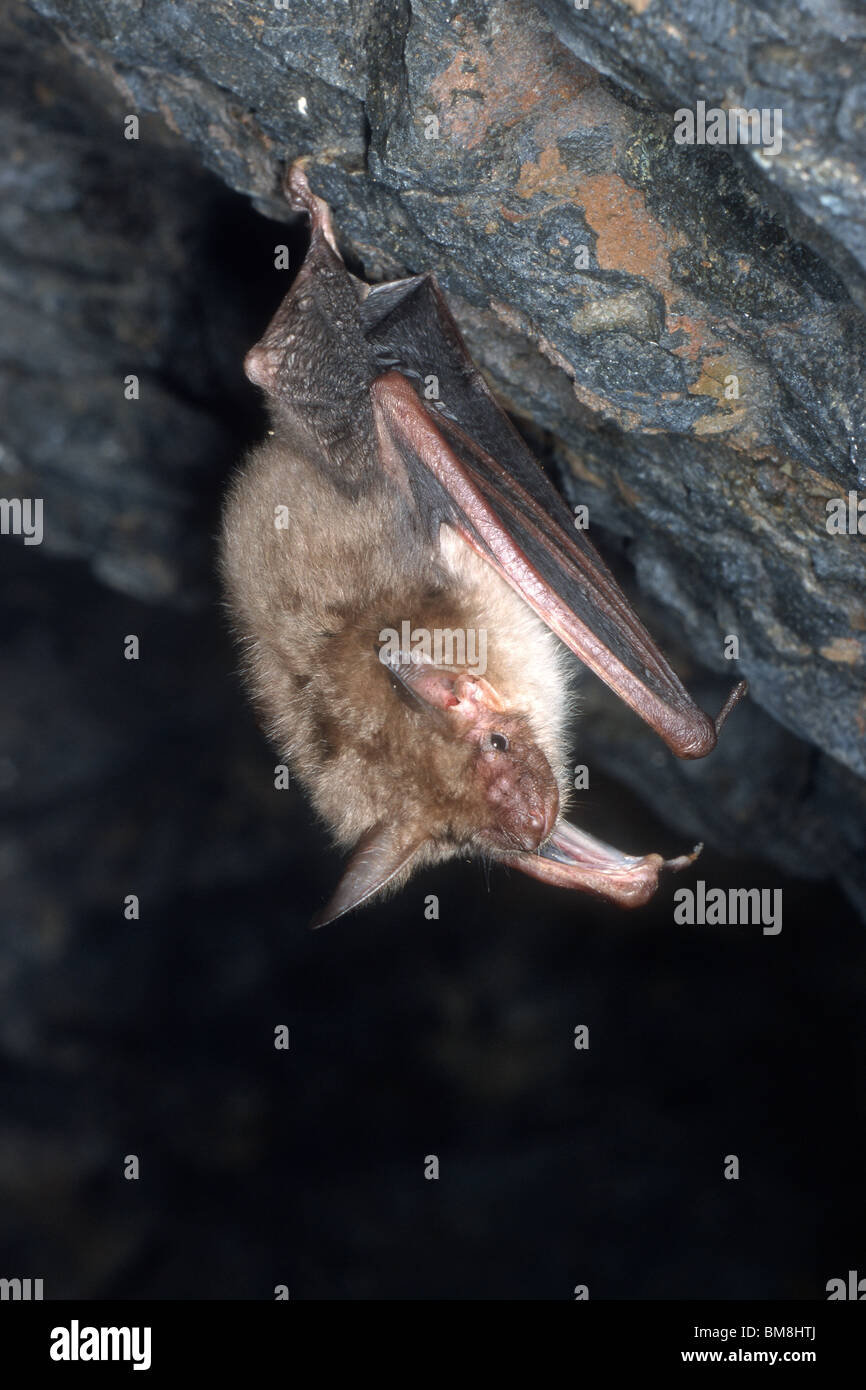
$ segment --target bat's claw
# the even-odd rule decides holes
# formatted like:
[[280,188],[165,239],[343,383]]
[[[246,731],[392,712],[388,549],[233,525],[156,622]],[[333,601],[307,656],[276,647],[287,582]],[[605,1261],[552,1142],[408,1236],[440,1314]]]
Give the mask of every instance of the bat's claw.
[[283,191],[288,201],[295,210],[312,212],[312,204],[314,197],[310,188],[306,173],[306,167],[310,161],[309,155],[296,160],[286,169],[283,179]]
[[288,169],[285,176],[283,186],[284,193],[292,208],[298,211],[304,211],[310,216],[313,235],[320,233],[335,252],[339,255],[329,207],[327,203],[312,192],[306,175],[306,166],[309,162],[309,157],[302,157],[294,162]]
[[698,843],[690,853],[682,855],[668,861],[664,861],[662,867],[671,871],[677,872],[691,865],[699,856],[704,848],[703,843]]

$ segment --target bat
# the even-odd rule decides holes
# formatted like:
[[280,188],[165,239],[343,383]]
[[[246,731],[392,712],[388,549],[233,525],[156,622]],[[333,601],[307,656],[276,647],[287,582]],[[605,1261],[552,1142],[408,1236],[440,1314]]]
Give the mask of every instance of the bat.
[[261,720],[339,846],[352,851],[343,878],[313,925],[324,925],[388,890],[396,891],[419,867],[466,855],[510,865],[549,884],[581,890],[624,906],[639,906],[655,893],[660,870],[684,868],[701,849],[666,862],[657,854],[627,856],[564,819],[570,788],[566,767],[575,656],[613,689],[681,758],[700,758],[712,750],[725,719],[747,688],[738,684],[715,721],[695,705],[491,392],[469,353],[435,279],[429,273],[371,286],[345,269],[326,202],[312,193],[301,160],[288,171],[284,189],[292,207],[309,215],[312,236],[304,262],[263,336],[245,357],[245,373],[264,393],[272,428],[233,479],[224,510],[220,557],[229,610],[243,648],[246,679]]

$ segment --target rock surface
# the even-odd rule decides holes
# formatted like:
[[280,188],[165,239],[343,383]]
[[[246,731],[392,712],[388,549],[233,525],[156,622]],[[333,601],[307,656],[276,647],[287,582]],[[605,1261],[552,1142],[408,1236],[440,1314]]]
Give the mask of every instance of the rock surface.
[[[111,371],[154,371],[153,392],[173,386],[159,426],[150,411],[135,421],[112,385],[90,379],[88,402],[107,393],[95,436],[73,432],[61,451],[28,435],[33,410],[45,410],[45,372],[56,371],[60,413],[77,416],[76,374],[88,369],[88,322],[75,324],[73,360],[67,334],[29,341],[40,371],[12,389],[8,442],[17,457],[66,475],[71,495],[50,542],[67,553],[87,553],[105,581],[139,595],[195,602],[203,531],[184,525],[198,498],[192,458],[225,459],[250,406],[232,375],[227,324],[239,322],[238,306],[207,304],[182,230],[190,209],[187,158],[152,124],[135,143],[120,140],[124,112],[156,111],[226,183],[277,219],[285,214],[276,190],[286,160],[309,152],[312,184],[332,202],[342,239],[372,277],[433,268],[494,385],[559,469],[574,499],[586,502],[603,548],[619,547],[648,599],[650,626],[674,628],[685,658],[720,675],[711,706],[735,672],[749,677],[753,702],[818,751],[822,772],[801,791],[824,828],[807,853],[794,827],[791,844],[804,869],[858,879],[861,836],[841,815],[838,837],[828,832],[836,802],[866,812],[866,546],[860,535],[828,534],[826,505],[864,482],[864,318],[857,304],[857,271],[839,250],[860,224],[855,207],[863,153],[853,108],[856,79],[838,75],[860,44],[858,24],[840,5],[818,18],[805,5],[790,7],[777,44],[769,9],[751,30],[730,5],[729,39],[696,48],[706,6],[547,5],[547,15],[519,0],[317,3],[266,5],[152,3],[146,8],[81,0],[33,0],[98,76],[114,83],[117,144],[102,155],[114,179],[138,180],[136,253],[118,297],[108,292],[123,272],[132,222],[99,233],[106,259],[100,309],[115,326]],[[770,166],[739,151],[674,144],[670,103],[705,95],[782,102],[794,151],[815,132],[820,84],[843,135],[847,219],[821,200],[819,148],[795,203],[781,186],[789,148]],[[74,196],[51,175],[73,257],[100,205],[86,185]],[[116,429],[103,429],[112,411],[142,482],[136,505],[116,494]],[[137,287],[151,283],[157,264],[174,270],[155,323],[135,322]],[[629,85],[619,88],[575,57],[553,34],[551,19],[562,37]],[[252,279],[263,279],[273,246],[266,233],[249,251]],[[719,805],[714,774],[702,767],[709,795],[701,832],[713,836]],[[56,306],[43,265],[20,289]],[[40,160],[29,152],[16,165],[33,196]],[[221,419],[206,407],[214,367],[223,390]],[[763,829],[741,817],[740,845],[762,845]],[[787,114],[782,73],[790,90],[814,95]],[[655,771],[632,773],[652,801]],[[691,768],[670,773],[681,792],[692,784]],[[67,128],[52,153],[54,172],[71,137]],[[728,636],[737,638],[739,661],[724,660]],[[149,432],[165,425],[171,456]],[[126,558],[114,557],[119,529]]]
[[758,185],[797,237],[804,237],[836,266],[861,306],[866,302],[866,13],[858,0],[765,0],[759,6],[743,0],[598,0],[579,8],[572,0],[539,0],[557,33],[581,59],[667,110],[705,103],[705,107],[781,112],[782,147],[768,156],[753,146],[732,147],[757,176]]
[[[0,210],[0,436],[5,495],[44,496],[47,528],[41,548],[2,536],[5,650],[0,685],[0,1048],[4,1072],[0,1274],[45,1277],[47,1297],[267,1298],[285,1280],[296,1298],[568,1298],[583,1279],[596,1297],[823,1298],[825,1280],[854,1266],[863,1243],[862,932],[841,891],[866,904],[864,784],[852,768],[863,745],[848,717],[861,668],[815,655],[813,645],[855,640],[861,542],[823,531],[823,497],[854,477],[843,403],[854,422],[861,320],[835,275],[772,220],[750,179],[721,153],[672,158],[668,117],[579,65],[529,10],[477,4],[433,5],[45,4],[0,15],[0,132],[7,159]],[[591,765],[586,823],[630,850],[674,853],[705,837],[699,872],[711,884],[784,889],[785,930],[674,926],[671,879],[648,910],[631,915],[458,863],[330,935],[305,931],[337,868],[301,797],[274,789],[273,759],[243,699],[214,581],[212,539],[228,471],[263,422],[239,364],[285,288],[272,248],[288,240],[296,265],[305,231],[258,217],[248,200],[281,217],[274,191],[280,163],[305,149],[349,247],[372,274],[435,267],[475,349],[534,444],[588,502],[597,536],[694,693],[711,708],[731,680],[719,634],[736,633],[758,696],[738,711],[712,759],[681,765],[597,683],[586,680],[574,759]],[[711,383],[714,336],[765,385],[729,406]],[[721,1181],[721,1158],[733,1146],[745,1154],[743,1183]],[[123,140],[124,115],[146,109],[138,142]],[[588,246],[589,270],[557,269],[577,245]],[[443,1159],[443,1182],[422,1180],[430,1147]],[[274,1053],[273,1027],[291,1025],[291,1052]],[[141,1156],[141,1182],[121,1179],[128,1152]],[[141,638],[141,660],[121,659],[127,633]],[[573,1048],[578,1023],[592,1029],[588,1053]],[[140,896],[140,920],[122,916],[128,893]],[[123,398],[127,374],[139,375],[140,400]],[[439,139],[423,141],[427,116],[439,116]],[[429,893],[439,896],[440,921],[424,918]]]

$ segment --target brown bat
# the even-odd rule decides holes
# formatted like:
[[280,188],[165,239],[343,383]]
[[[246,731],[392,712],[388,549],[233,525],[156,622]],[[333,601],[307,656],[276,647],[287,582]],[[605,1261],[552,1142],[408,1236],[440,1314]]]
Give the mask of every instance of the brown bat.
[[340,846],[354,849],[347,870],[316,925],[333,920],[425,865],[466,854],[507,863],[540,879],[634,907],[653,895],[661,868],[679,869],[695,858],[628,857],[561,818],[568,796],[566,729],[572,710],[568,648],[652,726],[677,756],[695,758],[711,752],[724,719],[747,688],[737,685],[715,722],[695,706],[597,554],[495,400],[471,358],[435,280],[427,274],[370,287],[347,271],[338,251],[327,205],[311,193],[302,164],[293,165],[285,187],[292,205],[309,213],[313,234],[303,265],[264,335],[245,357],[245,372],[266,394],[272,429],[236,477],[224,512],[222,566],[231,610],[245,647],[249,686],[267,729]]

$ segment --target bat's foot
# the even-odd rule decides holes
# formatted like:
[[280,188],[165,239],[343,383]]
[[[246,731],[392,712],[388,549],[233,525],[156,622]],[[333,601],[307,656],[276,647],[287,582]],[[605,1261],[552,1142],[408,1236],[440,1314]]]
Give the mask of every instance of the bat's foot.
[[310,156],[303,156],[294,161],[285,171],[282,186],[284,194],[293,209],[312,213],[315,196],[310,188],[306,172],[306,168],[310,161]]
[[334,251],[339,254],[332,223],[330,208],[324,200],[313,194],[306,175],[306,166],[309,162],[309,157],[302,157],[294,162],[288,169],[283,182],[283,191],[292,208],[298,211],[304,211],[310,216],[313,235],[321,234]]
[[693,863],[704,846],[699,845],[689,854],[667,861],[655,853],[640,857],[626,855],[562,819],[557,823],[552,834],[535,854],[516,854],[509,859],[524,872],[549,883],[593,894],[625,908],[640,907],[657,892],[659,875],[663,869],[678,871]]

